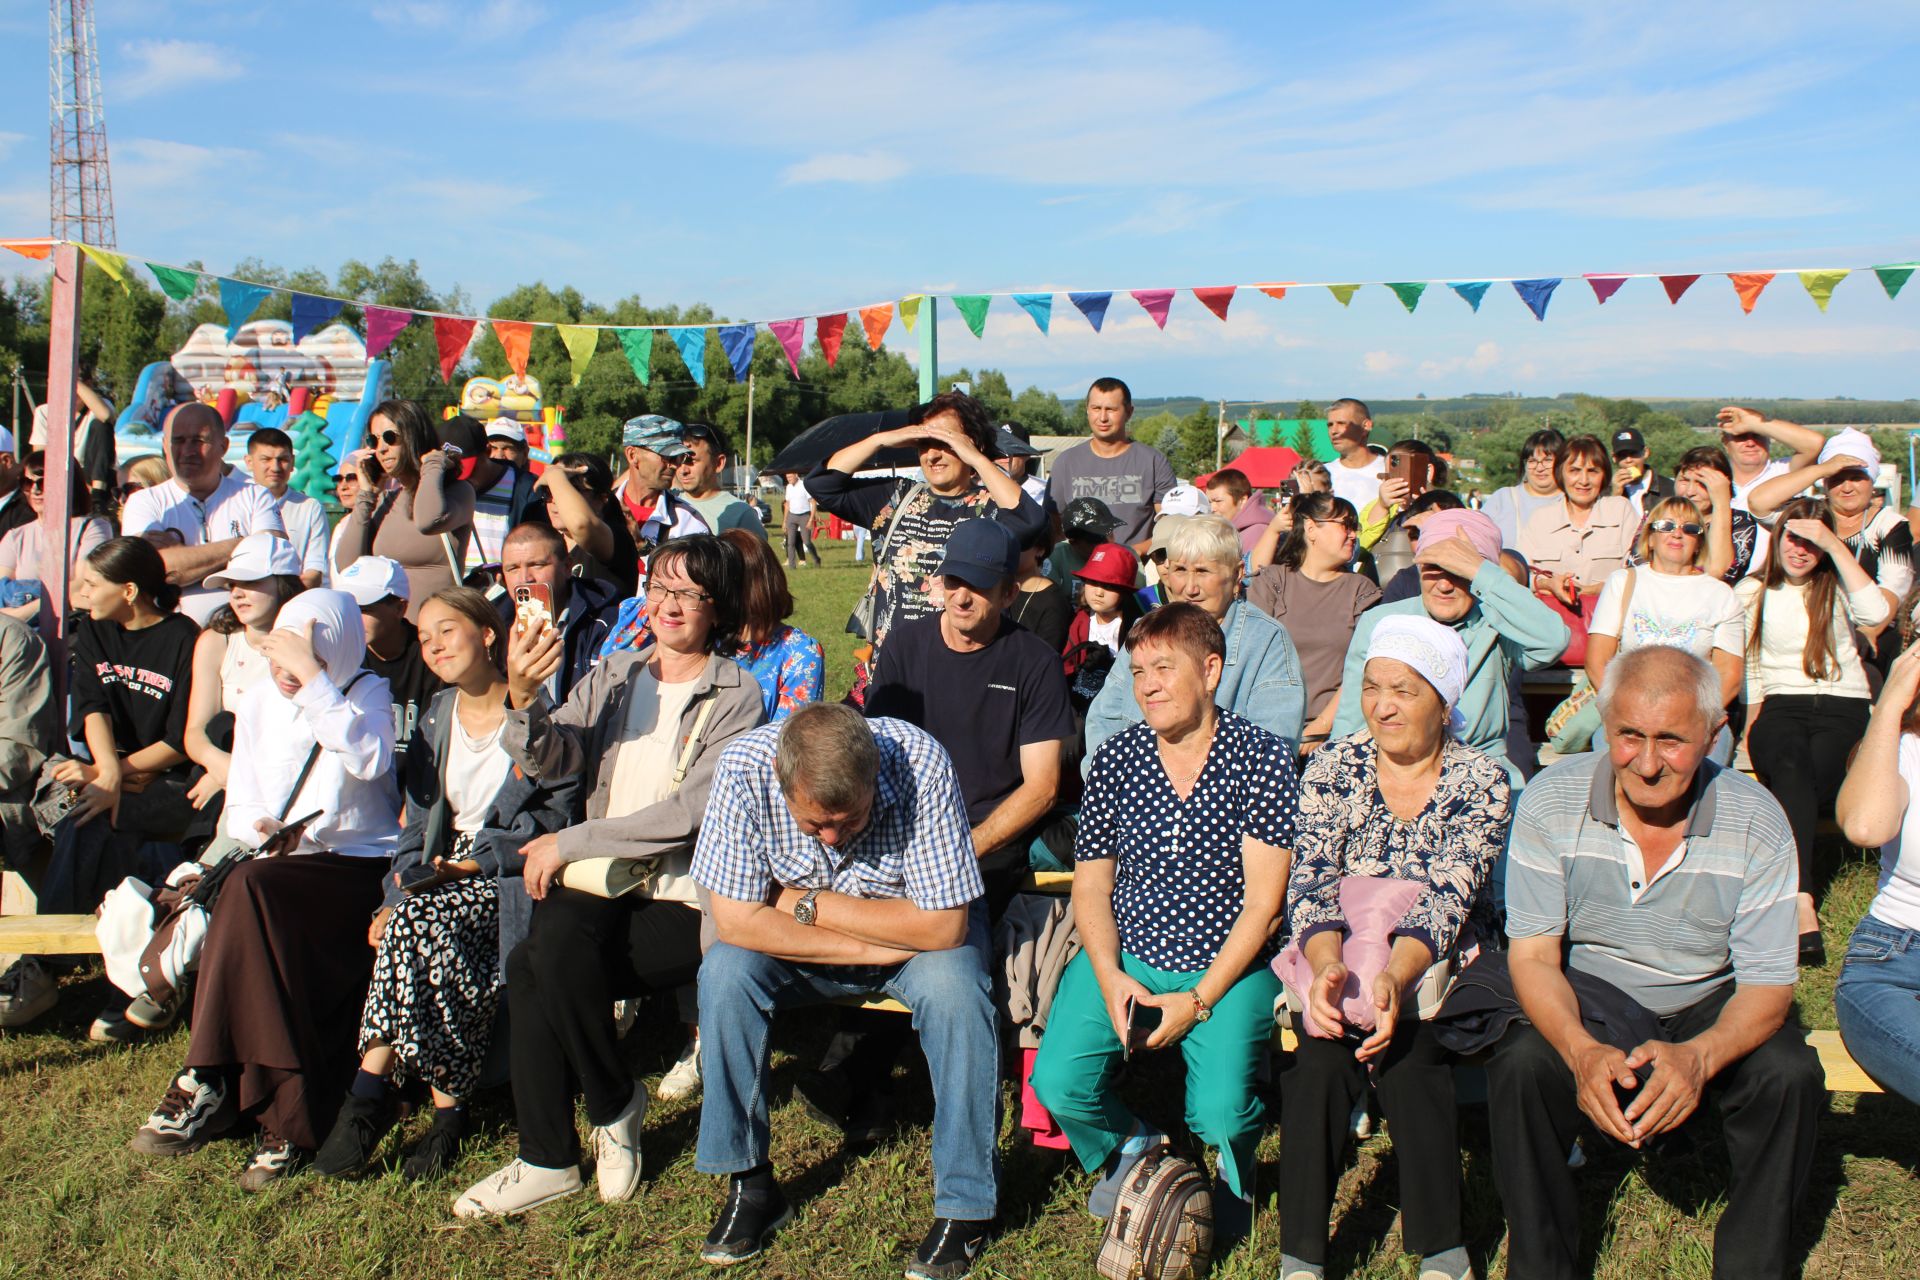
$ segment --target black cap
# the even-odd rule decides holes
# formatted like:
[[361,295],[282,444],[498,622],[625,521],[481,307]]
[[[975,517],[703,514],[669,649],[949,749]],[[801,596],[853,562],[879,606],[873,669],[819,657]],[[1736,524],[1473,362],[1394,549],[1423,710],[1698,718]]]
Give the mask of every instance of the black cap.
[[682,426],[682,437],[686,442],[697,439],[707,441],[714,453],[732,455],[725,436],[717,428],[710,424],[702,422],[684,422]]
[[1003,424],[996,433],[996,452],[999,457],[1043,457],[1043,451],[1032,447],[1023,436],[1016,434],[1013,429],[1013,424]]
[[1647,451],[1646,443],[1641,433],[1636,429],[1629,427],[1617,431],[1612,438],[1612,452],[1615,457],[1628,456],[1636,456]]
[[1072,500],[1062,513],[1062,527],[1069,536],[1089,536],[1103,539],[1122,524],[1102,500],[1090,497],[1083,497]]

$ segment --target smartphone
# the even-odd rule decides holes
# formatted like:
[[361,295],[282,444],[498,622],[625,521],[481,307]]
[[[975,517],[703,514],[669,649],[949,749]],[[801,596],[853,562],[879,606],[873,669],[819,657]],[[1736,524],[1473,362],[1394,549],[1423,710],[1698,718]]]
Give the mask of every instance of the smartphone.
[[323,811],[315,811],[280,828],[263,839],[257,852],[264,856],[275,856],[289,853],[298,846],[308,826],[323,816]]
[[394,884],[406,895],[413,896],[462,878],[463,873],[446,862],[415,864],[393,873]]
[[517,586],[514,591],[516,620],[521,629],[529,634],[538,634],[541,625],[551,626],[553,621],[552,595],[549,586],[540,583]]
[[1385,479],[1399,479],[1407,482],[1407,502],[1422,495],[1431,486],[1432,460],[1421,453],[1400,452],[1391,454],[1385,475]]
[[1125,1007],[1125,1019],[1127,1032],[1123,1049],[1124,1056],[1128,1057],[1147,1048],[1147,1040],[1160,1027],[1164,1011],[1158,1006],[1139,1003],[1134,997],[1129,997]]

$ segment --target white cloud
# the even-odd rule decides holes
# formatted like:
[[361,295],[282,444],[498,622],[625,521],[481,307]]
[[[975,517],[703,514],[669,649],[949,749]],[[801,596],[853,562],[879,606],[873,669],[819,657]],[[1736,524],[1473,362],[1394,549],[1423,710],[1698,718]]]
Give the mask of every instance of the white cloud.
[[1445,377],[1464,372],[1477,375],[1487,372],[1502,362],[1502,351],[1498,344],[1491,341],[1482,341],[1476,345],[1470,354],[1442,359],[1430,359],[1420,362],[1419,371],[1423,377]]
[[1534,209],[1622,218],[1683,219],[1800,218],[1846,212],[1855,205],[1836,191],[1813,188],[1775,187],[1749,183],[1707,182],[1661,187],[1631,187],[1601,190],[1587,184],[1555,183],[1481,192],[1467,198],[1468,205],[1485,209]]
[[245,70],[242,54],[212,44],[174,39],[137,41],[123,46],[123,54],[133,63],[132,70],[119,70],[111,77],[109,101],[131,100],[180,88],[200,87],[210,83],[239,78]]
[[7,159],[18,145],[26,140],[26,135],[18,133],[0,131],[0,161]]
[[791,185],[826,182],[838,182],[860,184],[875,184],[887,182],[906,173],[909,169],[906,161],[898,156],[879,149],[855,153],[828,153],[817,155],[787,168],[782,175],[783,182]]
[[1382,375],[1394,372],[1404,367],[1408,362],[1407,357],[1385,350],[1375,350],[1364,353],[1360,364],[1364,371],[1371,374]]
[[1220,200],[1203,200],[1189,192],[1172,192],[1153,197],[1138,208],[1129,217],[1094,235],[1152,237],[1188,231],[1213,223],[1242,203],[1240,199]]

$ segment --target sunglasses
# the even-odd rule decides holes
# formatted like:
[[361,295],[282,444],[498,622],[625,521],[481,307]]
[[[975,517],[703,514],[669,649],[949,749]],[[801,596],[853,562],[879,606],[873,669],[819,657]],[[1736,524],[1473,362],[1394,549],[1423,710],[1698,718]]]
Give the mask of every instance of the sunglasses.
[[1652,532],[1665,534],[1678,530],[1688,536],[1699,538],[1705,531],[1704,526],[1690,521],[1682,523],[1669,519],[1659,519],[1650,523],[1649,527]]
[[399,444],[401,437],[396,431],[388,430],[376,436],[370,432],[366,438],[366,443],[369,448],[377,443],[393,446]]
[[44,477],[35,475],[25,475],[21,483],[23,488],[30,491],[44,491],[45,487]]

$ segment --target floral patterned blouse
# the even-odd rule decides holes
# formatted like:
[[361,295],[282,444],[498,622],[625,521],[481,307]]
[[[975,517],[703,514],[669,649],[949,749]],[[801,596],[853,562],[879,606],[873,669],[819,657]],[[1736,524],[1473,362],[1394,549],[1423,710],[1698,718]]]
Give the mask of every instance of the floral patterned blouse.
[[1424,809],[1408,822],[1395,817],[1379,791],[1376,771],[1377,745],[1364,732],[1331,741],[1311,756],[1301,778],[1297,844],[1289,888],[1289,925],[1299,942],[1324,929],[1346,929],[1339,899],[1339,882],[1346,876],[1396,877],[1423,884],[1423,891],[1393,932],[1423,941],[1438,960],[1451,956],[1461,945],[1498,936],[1488,884],[1506,844],[1511,817],[1511,786],[1505,765],[1459,742],[1449,739],[1442,756],[1441,775]]

